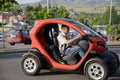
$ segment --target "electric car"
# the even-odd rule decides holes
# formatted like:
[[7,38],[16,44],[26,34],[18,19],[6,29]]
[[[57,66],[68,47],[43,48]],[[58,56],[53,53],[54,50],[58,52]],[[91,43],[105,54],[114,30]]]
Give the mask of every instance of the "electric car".
[[[23,56],[21,64],[23,72],[28,75],[35,75],[39,74],[41,69],[47,69],[51,70],[52,69],[65,70],[72,71],[76,71],[80,69],[84,72],[82,73],[85,74],[89,79],[94,80],[105,80],[110,76],[108,75],[112,74],[116,72],[119,66],[119,59],[117,55],[113,52],[108,50],[106,43],[103,37],[96,32],[92,29],[85,25],[77,21],[69,19],[59,18],[53,18],[55,19],[51,19],[39,20],[35,21],[35,22],[34,26],[30,32],[31,44],[31,49],[26,53]],[[77,55],[64,55],[64,51],[63,53],[58,47],[59,46],[57,38],[56,38],[61,31],[61,26],[64,25],[71,27],[70,28],[70,32],[69,36],[71,39],[71,35],[73,37],[78,34],[79,34],[82,36],[87,36],[87,38],[85,39],[79,39],[72,43],[78,43],[75,45],[79,45],[85,52],[84,56],[82,57],[76,54]],[[54,57],[56,54],[60,54],[60,55],[65,63],[66,64],[59,63],[56,59],[55,61]],[[55,52],[49,50],[51,49],[47,49],[52,45],[56,47],[54,49],[57,51]],[[40,36],[40,33],[43,32],[44,30],[44,32],[45,42],[42,41],[43,37]],[[46,46],[44,45],[50,46],[46,48],[44,46]],[[66,46],[64,45],[63,45],[64,47]],[[53,53],[55,54],[50,54]]]

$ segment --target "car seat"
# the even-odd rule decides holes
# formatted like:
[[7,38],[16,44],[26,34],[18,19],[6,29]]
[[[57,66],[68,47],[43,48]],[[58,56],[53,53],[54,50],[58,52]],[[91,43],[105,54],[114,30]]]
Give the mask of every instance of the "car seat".
[[89,46],[89,45],[88,41],[84,40],[80,40],[82,41],[79,41],[79,45],[84,51],[85,52],[88,50]]
[[[79,56],[79,55],[73,55],[73,54],[72,55],[71,54],[68,54],[68,55],[64,55],[64,52],[61,52],[58,47],[58,40],[57,40],[58,33],[57,32],[55,32],[54,28],[52,28],[52,37],[53,37],[53,40],[54,42],[53,42],[54,44],[53,45],[55,46],[56,50],[59,50],[59,51],[55,51],[60,53],[56,53],[56,54],[62,54],[60,55],[65,62],[70,65],[73,65],[77,63],[77,59],[76,56]],[[64,46],[65,47],[65,45]],[[64,49],[65,49],[65,48]],[[55,54],[55,53],[54,54]]]

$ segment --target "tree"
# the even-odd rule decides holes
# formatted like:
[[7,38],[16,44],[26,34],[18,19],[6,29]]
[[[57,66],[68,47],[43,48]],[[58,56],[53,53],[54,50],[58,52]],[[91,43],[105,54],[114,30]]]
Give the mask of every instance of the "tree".
[[[110,15],[109,16],[110,12],[110,8],[108,7],[104,13],[101,18],[101,24],[105,25],[109,23],[109,19]],[[111,22],[113,22],[110,24],[114,25],[112,24],[118,24],[118,20],[119,21],[117,12],[114,6],[113,5],[112,10],[111,20],[112,18]]]
[[66,8],[62,6],[59,8],[56,6],[51,7],[50,5],[49,10],[49,14],[47,11],[47,7],[44,7],[40,6],[42,7],[38,10],[35,8],[36,9],[31,12],[32,17],[36,20],[38,19],[42,19],[55,18],[55,17],[58,18],[67,18],[68,17],[68,13],[66,9],[64,9]]
[[[6,11],[11,8],[14,4],[18,4],[16,0],[0,0],[0,10],[2,14],[2,32],[4,37],[4,29],[3,24],[3,19],[4,11]],[[3,49],[5,47],[4,40],[4,38],[3,39]]]
[[102,24],[100,22],[101,16],[98,16],[93,19],[91,24],[94,25]]
[[64,6],[62,6],[57,10],[57,14],[56,17],[59,18],[68,18],[68,13]]
[[119,22],[119,17],[120,19],[119,15],[118,15],[116,10],[114,6],[112,8],[111,21],[111,25],[110,27],[108,24],[109,22],[109,18],[110,14],[109,16],[110,12],[110,8],[107,8],[104,14],[102,15],[101,20],[101,24],[106,25],[108,25],[107,27],[106,28],[107,33],[114,37],[120,36],[119,35],[119,30],[120,32],[119,28],[119,24],[118,26]]
[[37,11],[32,11],[32,16],[35,20],[40,19],[44,19],[44,15],[48,16],[47,15],[47,8],[45,7]]
[[18,4],[16,0],[0,0],[0,4],[1,2],[0,7],[0,11],[3,11],[1,12],[6,11],[9,9],[15,4],[19,5]]
[[25,12],[33,10],[33,6],[27,5],[25,8]]
[[33,6],[27,5],[24,10],[25,22],[29,22],[27,23],[32,22],[30,21],[34,18],[31,16],[31,12],[34,10]]
[[84,23],[85,18],[87,18],[87,16],[85,12],[80,12],[79,16],[78,14],[78,20],[83,23]]
[[42,7],[40,3],[39,2],[35,8],[34,6],[34,11],[38,11],[42,9]]
[[17,6],[19,5],[15,6],[17,5],[14,6],[8,10],[10,11],[8,12],[11,12],[15,15],[22,15],[23,13],[22,8],[21,10],[21,6]]
[[75,19],[89,26],[91,25],[93,17],[93,14],[90,13],[80,12]]

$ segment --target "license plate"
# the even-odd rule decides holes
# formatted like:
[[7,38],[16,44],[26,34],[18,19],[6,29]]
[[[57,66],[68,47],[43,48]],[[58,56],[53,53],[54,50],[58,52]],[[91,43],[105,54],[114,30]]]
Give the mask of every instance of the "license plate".
[[15,37],[17,36],[15,35],[10,35],[10,37],[14,38]]

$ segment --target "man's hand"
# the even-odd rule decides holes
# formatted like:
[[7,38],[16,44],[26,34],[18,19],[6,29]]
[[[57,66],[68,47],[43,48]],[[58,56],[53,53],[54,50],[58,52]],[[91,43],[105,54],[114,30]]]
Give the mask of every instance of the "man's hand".
[[67,45],[80,38],[82,39],[80,34],[79,34],[73,38],[66,41],[65,44],[67,44]]
[[77,39],[82,37],[81,36],[79,33],[76,37]]
[[84,40],[88,40],[89,39],[88,35],[83,35],[82,38]]

